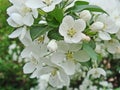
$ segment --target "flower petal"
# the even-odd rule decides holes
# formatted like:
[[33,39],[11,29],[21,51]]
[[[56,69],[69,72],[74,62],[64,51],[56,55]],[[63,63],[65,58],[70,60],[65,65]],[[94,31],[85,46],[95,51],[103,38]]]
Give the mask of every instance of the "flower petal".
[[25,25],[29,26],[33,25],[34,21],[34,20],[31,14],[28,13],[25,17],[24,15],[23,22]]
[[19,28],[17,29],[9,35],[9,38],[14,38],[19,37],[22,32],[22,28]]
[[23,72],[27,74],[27,73],[31,73],[35,70],[36,66],[36,65],[30,62],[29,62],[25,64],[23,68]]
[[11,14],[11,17],[14,22],[20,26],[24,25],[23,24],[23,18],[20,14],[16,13],[12,13],[14,14]]
[[60,52],[57,52],[53,54],[51,58],[51,61],[56,64],[58,65],[59,64],[63,61],[64,61],[65,55],[64,54]]
[[75,22],[74,27],[76,31],[77,29],[77,32],[81,32],[84,31],[85,27],[86,29],[86,24],[84,20],[82,19],[77,19],[79,20],[75,20]]
[[46,5],[41,1],[43,0],[28,0],[26,3],[27,6],[33,9],[40,8],[40,7],[44,7]]
[[77,61],[82,62],[86,62],[90,60],[90,58],[88,54],[83,50],[81,50],[79,51],[74,53],[74,57]]
[[111,39],[110,35],[106,32],[104,32],[100,31],[98,35],[99,35],[99,37],[103,40],[110,40]]
[[65,71],[67,74],[68,75],[73,75],[75,72],[75,63],[72,61],[69,60],[65,61],[65,62],[61,64],[61,66]]

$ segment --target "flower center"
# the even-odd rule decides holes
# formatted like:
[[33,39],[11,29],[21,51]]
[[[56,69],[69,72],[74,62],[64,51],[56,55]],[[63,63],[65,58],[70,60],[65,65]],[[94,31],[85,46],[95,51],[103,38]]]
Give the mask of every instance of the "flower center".
[[47,6],[51,5],[51,4],[53,0],[42,0],[44,4],[45,3]]
[[65,53],[67,61],[68,60],[73,59],[73,52],[67,51],[69,52]]
[[72,28],[69,30],[68,30],[67,34],[68,36],[72,37],[76,34],[76,30]]
[[43,43],[44,41],[44,36],[41,36],[37,39],[38,43]]
[[23,11],[21,12],[25,14],[32,11],[30,8],[25,7],[23,7],[21,11]]
[[58,70],[55,68],[51,73],[51,75],[55,76],[56,75]]

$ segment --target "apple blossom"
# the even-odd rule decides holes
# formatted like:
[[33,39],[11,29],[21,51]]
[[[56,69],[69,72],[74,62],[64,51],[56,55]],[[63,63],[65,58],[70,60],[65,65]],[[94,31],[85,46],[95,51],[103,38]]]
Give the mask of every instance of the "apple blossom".
[[81,11],[79,14],[80,18],[86,21],[89,21],[92,17],[91,13],[89,12],[91,11],[85,10]]
[[48,12],[52,11],[55,7],[55,5],[59,4],[62,0],[28,0],[26,3],[27,6],[34,9],[41,8],[43,11]]
[[70,43],[78,43],[82,40],[83,36],[82,38],[83,35],[82,30],[83,32],[86,27],[85,21],[81,19],[75,20],[74,20],[72,16],[65,16],[59,28],[59,32],[64,38],[65,42]]

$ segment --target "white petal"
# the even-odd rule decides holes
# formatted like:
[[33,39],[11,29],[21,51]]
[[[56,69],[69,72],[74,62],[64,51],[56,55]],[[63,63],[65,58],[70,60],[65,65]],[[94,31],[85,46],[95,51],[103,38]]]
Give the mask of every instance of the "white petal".
[[111,25],[109,28],[108,27],[105,31],[111,34],[114,34],[118,32],[119,31],[119,27],[116,26],[118,25],[113,24],[115,25]]
[[61,79],[65,86],[69,86],[70,82],[70,78],[69,77],[64,71],[60,70],[59,69]]
[[68,46],[71,52],[72,51],[77,51],[81,49],[82,47],[82,45],[80,44],[76,44],[72,43],[74,44],[69,44]]
[[89,78],[90,75],[95,73],[96,69],[97,68],[92,68],[94,69],[89,70],[87,75]]
[[28,26],[29,26],[33,25],[34,21],[34,20],[31,14],[26,14],[28,15],[24,16],[23,21],[24,24]]
[[7,20],[8,24],[13,27],[19,27],[19,25],[13,21],[13,20],[10,16]]
[[74,22],[74,21],[73,17],[68,15],[69,16],[66,16],[64,17],[62,22],[65,23],[66,23],[66,24],[69,28],[73,28]]
[[46,74],[50,74],[53,70],[53,68],[51,67],[45,67],[41,68],[41,69],[38,74],[38,76],[45,75]]
[[110,40],[111,39],[110,35],[106,32],[99,32],[99,37],[103,40]]
[[106,74],[105,70],[104,70],[101,68],[96,68],[97,72],[98,70],[100,74],[104,76],[106,76]]
[[63,0],[53,0],[53,4],[58,4]]
[[9,38],[14,38],[19,37],[22,32],[22,28],[19,28],[17,29],[9,35]]
[[71,39],[72,43],[78,43],[83,39],[82,35],[83,36],[81,32],[79,32],[75,34]]
[[23,24],[23,18],[20,14],[16,13],[12,13],[14,14],[11,14],[11,17],[14,22],[20,26],[24,25]]
[[14,13],[18,12],[15,6],[12,6],[7,9],[7,14],[10,15],[13,13]]
[[[65,42],[68,43],[73,43],[72,38],[68,36],[65,36],[64,39]],[[78,40],[77,41],[78,43]]]
[[29,30],[28,30],[25,35],[23,39],[20,39],[20,41],[25,45],[23,46],[27,46],[31,44],[32,43],[32,39],[31,39]]
[[80,31],[82,32],[82,30],[83,32],[86,27],[86,24],[84,20],[82,19],[77,19],[79,20],[75,20],[75,22],[74,27],[76,31],[77,29],[77,32]]
[[29,62],[25,64],[23,68],[23,72],[26,73],[32,73],[35,69],[36,65],[30,62]]
[[21,56],[22,58],[29,57],[29,56],[31,52],[31,48],[33,47],[28,47],[22,50],[24,51],[21,52]]
[[40,8],[40,7],[44,7],[46,5],[41,1],[43,0],[28,0],[26,3],[27,6],[33,9]]
[[70,28],[66,25],[68,24],[63,22],[60,26],[59,29],[59,33],[63,36],[65,36]]
[[32,9],[32,13],[35,19],[36,18],[38,17],[38,13],[37,9]]
[[73,75],[75,72],[75,63],[72,61],[69,60],[65,61],[65,62],[61,64],[61,66],[65,71],[67,74],[68,75]]
[[55,5],[49,5],[51,6],[47,6],[41,9],[44,10],[42,11],[48,12],[52,11],[55,7]]
[[65,55],[64,54],[60,52],[57,52],[53,54],[51,58],[51,61],[56,64],[60,64],[63,60],[64,62]]
[[90,58],[88,54],[83,50],[81,50],[79,51],[74,53],[74,57],[77,61],[82,62],[88,62],[86,61],[90,60]]
[[58,74],[54,75],[51,75],[49,79],[49,84],[53,86],[54,87],[62,87],[63,84],[62,83],[59,78]]
[[22,31],[19,38],[21,40],[25,37],[26,31],[27,33],[26,27],[24,27],[23,26]]

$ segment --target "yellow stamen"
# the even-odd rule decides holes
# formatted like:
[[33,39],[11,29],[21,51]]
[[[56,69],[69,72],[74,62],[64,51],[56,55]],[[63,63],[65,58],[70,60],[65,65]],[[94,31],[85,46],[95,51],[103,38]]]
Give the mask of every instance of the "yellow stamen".
[[72,37],[76,34],[76,30],[72,28],[69,30],[68,31],[67,35],[71,37]]
[[66,55],[66,59],[68,60],[73,59],[73,52],[67,51],[69,52],[65,53]]

